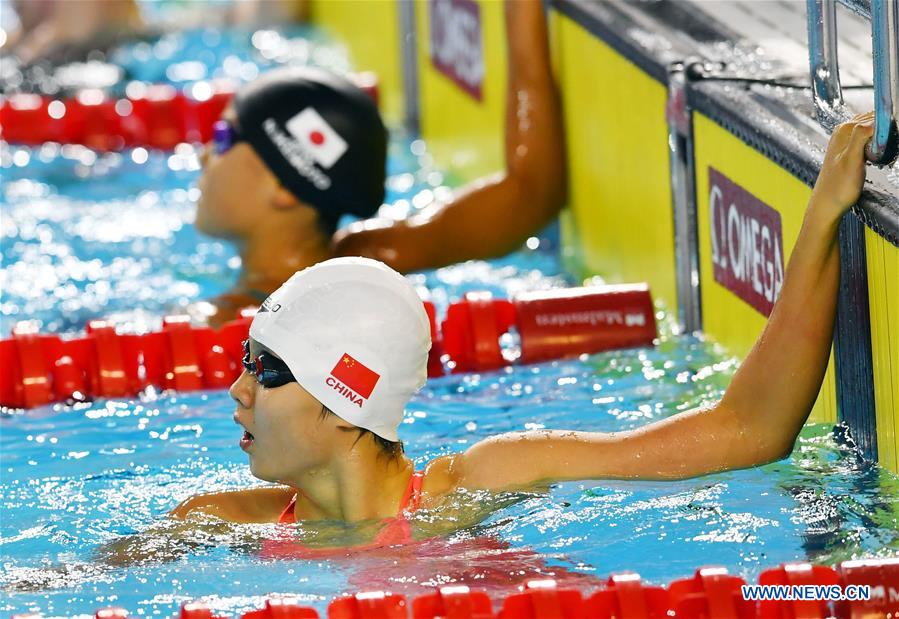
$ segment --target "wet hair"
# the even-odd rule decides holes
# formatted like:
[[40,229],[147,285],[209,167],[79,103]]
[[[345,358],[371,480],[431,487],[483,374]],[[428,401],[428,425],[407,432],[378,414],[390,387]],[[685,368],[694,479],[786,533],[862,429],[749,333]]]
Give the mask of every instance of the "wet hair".
[[[359,434],[353,444],[354,445],[368,435],[373,440],[379,449],[379,457],[386,457],[389,461],[398,458],[404,454],[404,447],[402,441],[390,441],[376,434],[370,430],[359,427],[351,428],[339,428],[343,431],[355,431]],[[330,415],[337,415],[323,404],[319,418],[323,420]]]

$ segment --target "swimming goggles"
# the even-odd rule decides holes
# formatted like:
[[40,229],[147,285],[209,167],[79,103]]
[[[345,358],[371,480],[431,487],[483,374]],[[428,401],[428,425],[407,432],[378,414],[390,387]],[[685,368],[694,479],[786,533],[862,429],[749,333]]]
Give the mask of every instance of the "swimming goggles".
[[262,352],[251,360],[249,346],[249,338],[243,342],[243,346],[245,354],[242,360],[242,364],[247,372],[255,377],[258,383],[264,387],[271,388],[282,386],[291,382],[297,381],[285,363],[270,353]]
[[222,155],[232,148],[237,143],[244,140],[244,138],[238,129],[226,120],[218,120],[213,124],[212,133],[212,141],[214,152],[218,155]]

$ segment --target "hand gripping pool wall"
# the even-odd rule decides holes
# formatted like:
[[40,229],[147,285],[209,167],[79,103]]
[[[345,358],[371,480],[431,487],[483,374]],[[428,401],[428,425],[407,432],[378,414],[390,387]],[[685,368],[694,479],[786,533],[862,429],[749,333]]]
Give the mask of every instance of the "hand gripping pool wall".
[[[783,279],[783,273],[799,231],[811,192],[809,186],[703,115],[694,113],[693,126],[694,131],[700,284],[704,332],[737,356],[745,357],[763,328]],[[812,415],[812,421],[836,422],[837,413],[833,354]],[[754,233],[757,243],[750,241]]]
[[[784,109],[779,121],[771,115],[771,101],[748,111],[739,101],[754,98],[733,87],[716,99],[702,94],[709,89],[686,82],[680,100],[688,175],[668,178],[664,163],[670,134],[661,121],[667,104],[669,128],[672,124],[672,95],[666,99],[663,85],[671,80],[665,69],[674,61],[710,48],[682,41],[714,41],[716,25],[698,26],[695,18],[678,23],[676,2],[638,7],[624,3],[591,4],[577,0],[556,0],[556,53],[568,131],[573,228],[567,236],[567,251],[584,254],[587,267],[610,279],[632,277],[617,260],[620,255],[632,260],[625,238],[671,233],[672,202],[678,215],[677,180],[687,184],[694,229],[692,251],[698,285],[690,285],[698,295],[704,332],[737,356],[744,356],[761,330],[777,292],[805,210],[827,138],[826,133],[809,131],[800,111]],[[899,345],[897,330],[897,252],[891,230],[899,229],[899,221],[882,222],[899,212],[896,195],[881,195],[881,209],[864,206],[874,193],[867,191],[861,205],[845,218],[841,231],[842,278],[835,347],[811,420],[824,422],[845,421],[863,453],[896,472]],[[665,289],[653,281],[664,262],[673,282],[672,239],[664,252],[641,251],[658,259],[633,276],[649,280],[660,297]],[[665,45],[650,46],[630,33],[642,31],[666,38]],[[624,158],[631,166],[609,175],[603,168],[615,169]],[[740,243],[740,229],[759,242]],[[629,231],[619,232],[616,221],[628,221]],[[728,216],[733,219],[733,243],[727,233]],[[678,301],[685,296],[682,277],[678,282]],[[723,31],[716,40],[730,40]],[[880,219],[865,216],[876,210]],[[681,29],[668,38],[672,27]]]
[[[826,136],[803,135],[799,140],[789,128],[801,124],[801,112],[784,109],[781,121],[760,123],[766,113],[749,96],[726,94],[716,85],[696,85],[688,94],[694,110],[694,142],[701,287],[705,331],[735,349],[750,346],[755,335],[751,324],[759,322],[746,296],[733,293],[734,287],[721,272],[738,270],[742,260],[745,278],[752,278],[754,273],[744,271],[750,260],[765,287],[766,265],[777,258],[766,250],[762,233],[766,222],[740,205],[741,199],[723,199],[719,189],[729,181],[721,179],[727,169],[741,189],[780,214],[785,261],[798,231],[820,161],[807,145],[816,143],[822,153]],[[869,167],[869,184],[858,205],[844,217],[840,228],[841,276],[833,355],[818,402],[824,420],[836,419],[848,425],[853,440],[868,459],[876,459],[889,470],[897,471],[897,391],[899,387],[899,336],[896,325],[899,308],[899,247],[899,197],[879,190],[876,170]],[[747,252],[730,246],[732,236],[740,246],[739,229],[748,228],[751,238],[754,224],[759,228],[758,243],[750,241]],[[730,262],[726,269],[716,264],[716,251],[718,263]],[[736,270],[731,255],[737,258]]]

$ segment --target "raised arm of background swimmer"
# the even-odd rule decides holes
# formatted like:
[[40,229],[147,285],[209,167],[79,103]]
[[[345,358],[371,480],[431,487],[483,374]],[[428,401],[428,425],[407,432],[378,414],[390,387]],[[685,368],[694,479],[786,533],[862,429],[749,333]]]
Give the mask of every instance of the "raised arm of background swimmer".
[[782,291],[765,328],[720,401],[713,407],[686,412],[632,431],[608,434],[583,432],[547,431],[498,435],[473,446],[464,454],[434,461],[458,487],[495,489],[527,485],[537,480],[601,478],[673,479],[763,464],[788,456],[818,393],[829,357],[839,280],[838,226],[841,216],[859,198],[865,175],[864,147],[874,130],[870,113],[838,127],[832,137],[788,267]]
[[478,181],[463,189],[447,204],[435,205],[416,217],[396,222],[379,218],[360,222],[335,236],[337,255],[360,255],[377,259],[402,272],[438,267],[470,259],[488,258],[503,255],[515,249],[557,215],[565,200],[566,178],[564,139],[559,99],[551,72],[545,16],[541,0],[507,0],[505,14],[507,31],[508,81],[505,127],[505,171]]

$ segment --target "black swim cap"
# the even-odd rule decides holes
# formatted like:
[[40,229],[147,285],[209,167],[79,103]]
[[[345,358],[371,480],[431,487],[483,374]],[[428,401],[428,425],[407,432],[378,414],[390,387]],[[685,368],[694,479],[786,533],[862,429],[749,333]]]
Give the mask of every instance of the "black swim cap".
[[241,134],[285,187],[299,199],[317,209],[325,220],[335,223],[344,212],[365,218],[373,215],[383,202],[386,169],[387,133],[375,104],[368,95],[345,78],[320,69],[288,67],[267,72],[237,92],[233,100]]

